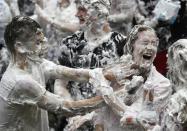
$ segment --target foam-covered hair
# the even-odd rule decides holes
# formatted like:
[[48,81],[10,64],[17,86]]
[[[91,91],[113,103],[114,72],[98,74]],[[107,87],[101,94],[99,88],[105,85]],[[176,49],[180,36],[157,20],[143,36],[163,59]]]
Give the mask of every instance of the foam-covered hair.
[[14,43],[15,45],[16,40],[24,40],[22,39],[26,40],[34,33],[36,33],[38,29],[41,29],[40,25],[37,22],[30,18],[25,16],[17,16],[13,18],[11,22],[7,25],[5,30],[4,37],[7,47],[11,54],[14,54],[15,52]]
[[186,70],[185,72],[186,65],[185,65],[187,61],[187,51],[185,52],[186,49],[187,39],[180,39],[170,46],[168,50],[168,58],[167,62],[168,66],[168,74],[167,72],[168,77],[171,81],[174,86],[174,89],[177,90],[180,88],[182,88],[186,83],[187,85],[187,81]]
[[147,30],[151,31],[155,33],[155,37],[156,35],[155,30],[152,28],[146,25],[135,25],[132,29],[127,38],[127,41],[125,46],[124,47],[124,54],[132,54],[133,50],[133,45],[135,41],[136,41],[138,37],[138,33],[140,32],[147,31]]
[[[85,7],[86,9],[91,8],[95,8],[96,10],[100,7],[98,5],[100,4],[104,6],[109,10],[110,10],[111,4],[110,0],[75,0],[75,3],[79,6]],[[100,8],[99,10],[101,10]]]

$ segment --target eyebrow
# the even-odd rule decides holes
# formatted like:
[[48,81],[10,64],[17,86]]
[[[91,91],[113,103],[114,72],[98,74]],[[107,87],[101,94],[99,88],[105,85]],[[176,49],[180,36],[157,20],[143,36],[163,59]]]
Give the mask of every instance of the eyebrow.
[[140,40],[143,42],[151,42],[148,40]]
[[151,41],[148,39],[144,39],[146,40],[142,40],[140,41],[147,42],[156,42],[160,40],[158,39],[156,39]]

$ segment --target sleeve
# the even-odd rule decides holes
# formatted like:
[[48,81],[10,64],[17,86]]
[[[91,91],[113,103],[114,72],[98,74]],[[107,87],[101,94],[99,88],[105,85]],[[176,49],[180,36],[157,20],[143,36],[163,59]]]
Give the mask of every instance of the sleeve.
[[39,83],[34,80],[33,81],[30,77],[26,77],[17,81],[14,88],[11,93],[10,98],[12,102],[18,102],[20,104],[27,104],[36,105],[39,98],[40,97],[46,93],[45,87],[42,87]]

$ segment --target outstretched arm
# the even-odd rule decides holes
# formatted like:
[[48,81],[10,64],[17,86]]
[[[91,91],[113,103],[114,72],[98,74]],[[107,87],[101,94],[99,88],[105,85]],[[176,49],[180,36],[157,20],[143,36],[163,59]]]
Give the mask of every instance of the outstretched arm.
[[7,2],[9,6],[13,17],[20,15],[20,13],[18,5],[18,0],[6,0],[6,2]]
[[49,92],[45,90],[46,89],[39,84],[39,83],[32,79],[27,77],[28,78],[22,78],[24,79],[18,81],[14,89],[12,97],[25,104],[37,105],[37,106],[41,108],[55,113],[59,113],[66,116],[71,116],[77,114],[83,114],[92,110],[100,107],[104,105],[104,103],[102,99],[102,97],[96,97],[88,99],[77,101],[72,101],[64,100],[63,98]]
[[47,79],[51,78],[56,79],[62,79],[68,81],[68,80],[82,82],[88,82],[90,78],[90,74],[89,74],[91,70],[87,69],[79,68],[80,69],[66,67],[66,66],[57,65],[50,61],[44,59],[42,65],[41,63],[41,67],[44,71],[46,80]]
[[57,65],[55,66],[53,66],[55,67],[48,72],[49,73],[50,73],[49,75],[53,78],[63,79],[68,80],[77,81],[84,82],[88,82],[90,78],[90,75],[89,74],[90,70],[88,69],[78,68],[80,69],[70,68],[65,66]]
[[36,13],[38,16],[40,18],[44,21],[50,24],[51,24],[58,29],[66,32],[74,32],[78,30],[79,29],[79,25],[75,23],[71,23],[71,20],[69,23],[60,21],[56,19],[51,17],[47,14],[46,13],[38,4],[35,4],[36,12]]
[[65,116],[70,116],[78,114],[84,114],[100,107],[104,105],[104,103],[101,96],[100,98],[99,96],[88,99],[76,101],[71,101],[65,100],[59,97],[60,96],[55,96],[55,95],[49,92],[46,92],[44,96],[43,94],[38,101],[38,106],[49,111],[57,113],[62,114]]
[[[54,79],[61,79],[74,81],[85,82],[89,82],[92,77],[92,72],[97,72],[97,69],[95,70],[79,68],[72,68],[64,66],[54,64],[54,63],[44,59],[42,64],[41,66],[44,70],[46,78],[48,78],[50,77]],[[125,57],[119,62],[115,64],[105,68],[102,72],[107,80],[111,81],[115,81],[119,82],[124,79],[131,79],[133,75],[137,75],[139,74],[139,70],[137,65],[132,62],[126,62],[125,58],[126,59],[130,61],[131,57],[127,56],[127,58]],[[99,79],[96,81],[100,81]]]

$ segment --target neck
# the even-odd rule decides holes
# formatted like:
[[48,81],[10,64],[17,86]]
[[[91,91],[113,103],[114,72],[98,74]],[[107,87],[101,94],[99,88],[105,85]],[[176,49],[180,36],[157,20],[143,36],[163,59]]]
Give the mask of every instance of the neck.
[[14,64],[15,65],[19,68],[26,71],[27,70],[32,66],[33,62],[39,62],[40,58],[37,56],[25,54],[17,54],[16,57],[15,56],[13,60],[12,60]]
[[12,57],[12,63],[17,67],[23,70],[26,70],[28,66],[28,64],[26,56],[27,55],[16,53],[16,55]]
[[151,69],[149,69],[141,68],[140,70],[140,74],[144,79],[144,83],[146,81],[151,71]]

